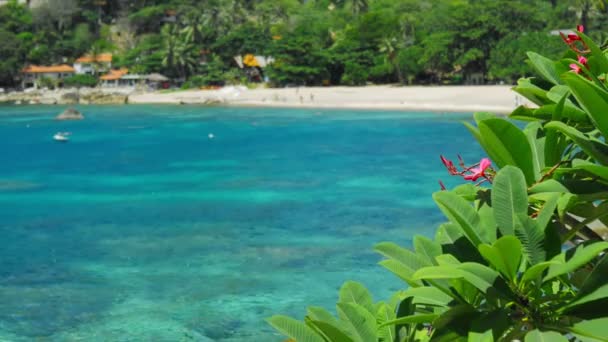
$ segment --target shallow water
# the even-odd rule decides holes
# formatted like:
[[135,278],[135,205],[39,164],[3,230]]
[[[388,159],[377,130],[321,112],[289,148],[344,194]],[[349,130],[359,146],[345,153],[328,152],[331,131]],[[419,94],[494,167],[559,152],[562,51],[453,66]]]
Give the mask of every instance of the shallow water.
[[[308,304],[333,308],[341,282],[351,278],[367,285],[379,301],[405,285],[376,264],[381,258],[372,251],[373,244],[388,239],[409,247],[413,234],[431,235],[443,218],[430,199],[440,177],[448,185],[455,184],[438,160],[439,153],[454,157],[458,152],[471,162],[483,156],[460,121],[469,119],[470,115],[353,111],[213,108],[177,106],[118,106],[80,107],[87,119],[79,122],[58,122],[51,119],[63,109],[55,106],[0,106],[0,135],[3,141],[0,156],[0,341],[283,341],[263,320],[276,312],[302,317]],[[72,131],[72,140],[64,145],[50,140],[56,131]]]

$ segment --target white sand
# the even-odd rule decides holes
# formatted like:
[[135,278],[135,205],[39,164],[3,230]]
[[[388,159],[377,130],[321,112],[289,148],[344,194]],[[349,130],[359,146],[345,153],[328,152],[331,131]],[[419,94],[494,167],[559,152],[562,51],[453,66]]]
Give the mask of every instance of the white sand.
[[515,108],[517,104],[528,103],[520,96],[511,90],[511,86],[410,86],[406,87],[390,86],[367,86],[365,87],[311,87],[267,89],[247,89],[243,87],[226,87],[220,90],[204,90],[180,91],[165,93],[132,94],[129,98],[129,103],[178,104],[203,104],[220,103],[228,105],[250,106],[321,108],[378,109],[403,110],[411,110],[459,112],[488,111],[498,113],[509,113]]

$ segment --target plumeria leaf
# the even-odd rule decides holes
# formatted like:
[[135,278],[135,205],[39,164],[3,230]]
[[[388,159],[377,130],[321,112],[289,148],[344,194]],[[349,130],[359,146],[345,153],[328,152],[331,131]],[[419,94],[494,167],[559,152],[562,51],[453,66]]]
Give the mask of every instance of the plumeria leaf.
[[375,341],[377,340],[376,317],[365,308],[353,302],[349,303],[338,303],[337,308],[338,314],[341,320],[348,328],[351,336],[355,342],[362,342]]
[[502,168],[508,165],[516,166],[522,170],[528,185],[533,184],[540,175],[535,171],[532,159],[532,152],[531,147],[525,135],[517,126],[506,120],[497,118],[484,120],[479,123],[479,129],[481,136],[481,145],[495,163]]
[[296,341],[301,342],[324,342],[323,338],[313,330],[304,323],[289,317],[280,315],[276,315],[267,319],[268,323],[272,326],[277,330],[286,336]]
[[608,148],[605,144],[592,140],[581,132],[574,128],[567,125],[562,122],[557,122],[553,121],[546,124],[545,127],[547,129],[551,129],[558,130],[569,138],[573,141],[583,150],[590,156],[592,157],[600,163],[604,165],[608,165],[608,155],[605,155],[602,151]]
[[536,53],[532,52],[527,53],[530,63],[537,72],[546,80],[554,84],[561,84],[563,83],[559,76],[560,74],[557,69],[554,61]]
[[608,136],[608,116],[605,114],[608,113],[608,92],[595,84],[587,80],[581,76],[574,73],[565,73],[562,77],[564,81],[570,88],[575,97],[589,116],[596,128],[600,130],[604,136]]
[[589,262],[596,257],[602,252],[608,248],[608,242],[598,242],[585,246],[578,246],[572,257],[566,261],[564,252],[551,260],[557,263],[551,266],[548,273],[543,280],[545,282],[561,275],[572,272]]
[[517,223],[517,215],[526,215],[528,210],[528,197],[524,175],[520,169],[512,166],[506,166],[497,173],[494,179],[492,194],[492,202],[495,220],[502,235],[514,235]]
[[483,242],[479,232],[479,227],[480,219],[478,214],[472,206],[465,200],[459,196],[450,192],[444,191],[433,193],[433,198],[444,215],[453,223],[458,225],[463,231],[466,237],[476,246]]
[[542,332],[538,330],[532,330],[526,334],[524,342],[568,342],[568,339],[562,335],[556,332],[552,331],[548,331]]
[[348,281],[343,284],[339,292],[339,303],[355,303],[372,313],[374,312],[373,301],[371,295],[367,289],[361,284],[357,282],[353,281]]
[[512,281],[515,279],[518,271],[522,256],[522,246],[520,241],[514,236],[508,235],[510,236],[504,236],[499,239],[492,245],[483,244],[479,246],[480,253],[491,265],[508,279]]

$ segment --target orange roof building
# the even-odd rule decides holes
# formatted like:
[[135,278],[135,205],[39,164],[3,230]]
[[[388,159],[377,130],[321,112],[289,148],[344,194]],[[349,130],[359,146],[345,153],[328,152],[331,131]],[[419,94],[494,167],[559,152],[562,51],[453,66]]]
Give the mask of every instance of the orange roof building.
[[110,53],[100,53],[102,54],[98,54],[94,59],[92,55],[85,55],[75,60],[75,63],[111,63],[112,61],[112,56],[114,56]]
[[76,74],[89,74],[94,75],[106,72],[111,69],[112,55],[111,53],[102,53],[95,56],[85,55],[75,60],[74,67]]
[[63,73],[74,73],[75,69],[71,66],[64,64],[60,65],[46,66],[31,65],[21,70],[25,74],[40,74]]
[[63,83],[63,79],[71,76],[75,73],[75,69],[71,66],[64,64],[60,65],[44,66],[30,65],[22,69],[22,88],[38,87],[42,79],[52,79],[58,87]]
[[120,78],[128,73],[128,69],[124,68],[116,70],[111,70],[106,74],[101,76],[99,80],[108,81],[114,81],[120,79]]

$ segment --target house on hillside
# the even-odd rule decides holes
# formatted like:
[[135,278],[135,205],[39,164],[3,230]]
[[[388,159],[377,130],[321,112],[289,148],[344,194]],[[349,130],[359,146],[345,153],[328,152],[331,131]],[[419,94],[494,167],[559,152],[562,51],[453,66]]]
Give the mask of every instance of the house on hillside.
[[63,79],[74,75],[75,69],[71,66],[64,64],[60,65],[44,66],[31,65],[22,69],[22,88],[38,87],[41,79],[45,78],[50,79],[56,82],[57,86],[62,86],[63,82]]
[[112,53],[102,53],[96,56],[86,55],[79,58],[73,63],[76,74],[88,74],[92,75],[98,73],[103,73],[107,72],[111,69],[112,63]]
[[146,75],[128,74],[128,69],[123,68],[118,70],[111,70],[106,74],[100,77],[100,86],[105,88],[122,87],[131,87],[146,86],[152,89],[160,89],[169,87],[169,78],[157,73]]

